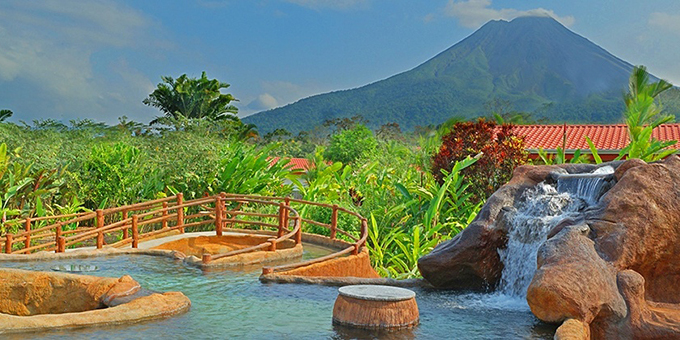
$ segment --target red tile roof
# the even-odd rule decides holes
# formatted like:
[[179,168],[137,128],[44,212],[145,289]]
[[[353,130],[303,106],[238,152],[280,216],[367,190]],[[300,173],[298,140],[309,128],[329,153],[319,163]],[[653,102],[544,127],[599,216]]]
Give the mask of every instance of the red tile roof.
[[[566,125],[566,150],[583,149],[590,149],[584,137],[587,136],[591,139],[598,150],[619,150],[625,147],[629,141],[627,127],[625,124],[614,124],[610,125]],[[525,137],[525,147],[529,150],[535,150],[541,148],[545,150],[552,150],[562,147],[563,139],[563,134],[565,129],[565,125],[517,125],[514,130],[516,134]],[[680,124],[664,124],[654,129],[652,134],[655,139],[664,141],[671,140],[680,140]],[[680,142],[670,148],[680,149]]]
[[[288,164],[289,170],[308,170],[310,167],[309,161],[307,159],[303,158],[290,158],[289,157],[290,161]],[[270,160],[270,164],[274,164],[278,162],[280,158],[281,157],[271,157]]]

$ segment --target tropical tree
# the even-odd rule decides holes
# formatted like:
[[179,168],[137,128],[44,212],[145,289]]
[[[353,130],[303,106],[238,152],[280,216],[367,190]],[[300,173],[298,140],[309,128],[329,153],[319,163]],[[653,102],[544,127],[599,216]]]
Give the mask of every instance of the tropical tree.
[[459,122],[452,125],[450,131],[441,137],[441,145],[437,153],[432,157],[431,170],[432,174],[440,184],[444,183],[446,175],[442,170],[450,173],[457,161],[461,161],[469,157],[481,156],[475,164],[462,170],[462,172],[471,184],[469,191],[474,194],[475,201],[484,200],[492,194],[511,179],[514,170],[517,166],[528,163],[528,153],[524,148],[524,139],[514,133],[512,124],[499,125],[494,122],[481,118],[475,122]]
[[220,90],[228,88],[229,84],[221,82],[216,79],[208,79],[204,71],[200,78],[191,78],[184,74],[176,79],[166,76],[162,76],[163,83],[159,83],[156,88],[142,103],[158,108],[163,112],[165,116],[154,119],[150,124],[163,123],[163,118],[168,118],[172,120],[193,119],[201,119],[205,118],[214,120],[229,119],[239,119],[235,116],[239,109],[229,103],[237,100],[230,94],[223,94]]
[[662,93],[673,86],[663,79],[653,83],[649,82],[649,75],[644,66],[636,66],[633,71],[629,80],[629,93],[624,95],[624,101],[626,106],[625,117],[629,132],[630,143],[620,153],[618,158],[626,157],[631,158],[639,158],[649,162],[661,159],[676,151],[665,149],[678,141],[658,141],[652,137],[652,130],[660,125],[673,120],[674,116],[662,114],[662,105],[655,99]]
[[329,146],[324,155],[328,159],[345,163],[350,163],[359,158],[370,153],[376,149],[378,143],[374,137],[372,131],[364,125],[360,124],[350,129],[340,131],[332,135],[330,139]]

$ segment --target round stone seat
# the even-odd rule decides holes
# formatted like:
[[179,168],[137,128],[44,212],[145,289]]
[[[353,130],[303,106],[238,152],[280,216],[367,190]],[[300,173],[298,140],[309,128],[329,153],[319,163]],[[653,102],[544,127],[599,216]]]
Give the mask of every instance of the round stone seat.
[[415,292],[407,289],[389,286],[375,285],[354,285],[341,287],[333,309],[333,323],[353,327],[369,329],[402,329],[415,327],[419,322],[419,313],[415,297]]

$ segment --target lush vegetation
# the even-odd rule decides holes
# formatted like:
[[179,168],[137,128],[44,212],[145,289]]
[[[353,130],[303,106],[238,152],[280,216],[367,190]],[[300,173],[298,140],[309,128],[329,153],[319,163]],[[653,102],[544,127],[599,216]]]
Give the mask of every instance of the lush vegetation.
[[[403,133],[398,123],[383,124],[374,135],[360,116],[332,120],[296,135],[281,128],[260,137],[254,128],[229,113],[230,98],[216,111],[211,103],[224,85],[203,75],[200,79],[164,78],[168,84],[194,84],[187,87],[206,86],[212,94],[199,100],[196,93],[187,100],[203,103],[188,111],[166,107],[161,108],[166,124],[144,124],[121,118],[119,124],[110,126],[85,119],[70,121],[68,125],[50,119],[19,125],[0,121],[0,184],[2,219],[0,234],[16,231],[19,226],[10,222],[21,217],[70,213],[139,202],[182,192],[189,199],[222,192],[284,196],[295,192],[305,200],[334,204],[369,218],[369,247],[372,264],[381,275],[399,278],[418,276],[417,260],[437,244],[454,236],[472,221],[488,196],[509,179],[515,166],[528,162],[522,139],[513,135],[508,122],[529,122],[531,115],[495,107],[489,113],[498,123],[484,119],[470,122],[455,117],[440,126],[422,128],[415,132]],[[649,83],[644,72],[637,70],[631,78],[631,90],[625,99],[627,109],[624,114],[633,138],[625,156],[650,156],[654,159],[669,153],[658,147],[667,146],[651,139],[648,127],[669,120],[662,113],[658,101],[668,86],[661,82]],[[315,166],[304,174],[289,171],[285,157],[306,157]],[[310,206],[299,211],[304,217],[320,221],[331,221],[330,209]],[[355,219],[341,213],[338,223],[341,228],[358,236],[360,227]],[[544,163],[562,163],[568,160],[562,149],[555,155],[541,154]],[[159,86],[181,97],[184,90],[161,84]],[[592,160],[579,154],[570,162],[587,162]],[[306,225],[315,232],[328,233],[326,229]],[[596,150],[591,145],[594,161],[600,162]],[[283,160],[272,164],[270,157],[281,156]],[[4,110],[0,114],[9,117],[12,111]]]
[[510,124],[498,125],[494,122],[480,119],[475,122],[457,122],[451,126],[451,131],[442,137],[442,144],[438,152],[433,156],[432,173],[441,184],[455,165],[455,161],[479,155],[478,162],[464,171],[465,176],[471,184],[470,191],[477,199],[485,199],[511,179],[513,170],[518,166],[528,162],[528,152],[524,150],[523,140],[515,135]]
[[[282,127],[295,134],[301,131],[309,131],[327,119],[339,119],[361,114],[369,121],[368,127],[375,130],[388,123],[398,123],[404,131],[413,131],[417,126],[438,125],[455,116],[471,119],[490,114],[485,105],[500,99],[512,104],[514,110],[531,113],[534,117],[553,123],[622,123],[621,112],[625,109],[620,95],[625,90],[632,65],[622,67],[619,59],[585,39],[575,39],[573,33],[552,19],[527,17],[507,23],[491,22],[464,40],[413,69],[359,88],[332,92],[303,99],[295,103],[247,117],[246,122],[256,124],[264,134]],[[667,108],[680,107],[680,90],[675,89],[662,98]]]
[[651,83],[645,67],[640,65],[634,69],[629,82],[629,92],[624,97],[626,108],[625,115],[629,133],[630,142],[628,146],[622,149],[619,157],[638,158],[648,161],[652,161],[662,159],[676,151],[665,149],[678,141],[658,141],[652,137],[652,130],[662,124],[673,120],[675,116],[663,114],[661,105],[657,100],[658,96],[672,87],[667,81],[661,80]]
[[166,76],[162,77],[163,83],[158,84],[156,89],[143,101],[144,104],[158,108],[166,115],[156,119],[151,123],[171,123],[183,119],[197,119],[208,118],[214,120],[230,118],[234,119],[238,109],[229,103],[236,100],[231,94],[222,94],[220,90],[228,88],[229,84],[221,82],[216,79],[208,79],[204,71],[199,79],[189,78],[185,73],[176,79]]

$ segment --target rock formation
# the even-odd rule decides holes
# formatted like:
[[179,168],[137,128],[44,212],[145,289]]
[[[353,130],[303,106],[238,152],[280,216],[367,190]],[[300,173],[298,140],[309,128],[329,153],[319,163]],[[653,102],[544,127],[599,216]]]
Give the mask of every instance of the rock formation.
[[[680,281],[680,158],[672,156],[663,161],[648,164],[639,160],[609,163],[615,170],[612,180],[613,186],[593,205],[582,210],[577,217],[565,219],[553,227],[537,253],[537,270],[529,286],[526,297],[532,312],[543,321],[562,324],[555,338],[680,338],[680,287],[676,283]],[[576,174],[594,171],[595,165],[561,165],[557,166],[524,166],[517,169],[512,180],[493,195],[470,226],[453,239],[440,245],[419,261],[419,268],[424,278],[434,285],[443,288],[492,290],[499,282],[504,267],[498,252],[506,247],[508,238],[506,217],[525,191],[543,181],[551,181],[556,173]]]
[[147,320],[167,317],[189,311],[191,301],[180,292],[155,293],[143,289],[134,279],[126,275],[119,279],[61,273],[29,271],[16,269],[2,268],[0,272],[0,334],[31,331],[41,331],[64,328],[133,323]]

